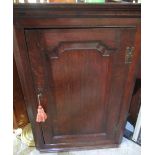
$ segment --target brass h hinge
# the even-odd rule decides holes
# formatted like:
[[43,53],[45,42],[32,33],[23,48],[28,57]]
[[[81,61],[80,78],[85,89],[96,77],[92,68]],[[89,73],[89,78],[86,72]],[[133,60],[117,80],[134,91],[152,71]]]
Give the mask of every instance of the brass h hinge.
[[132,63],[132,59],[134,50],[134,47],[126,47],[125,59],[125,63],[128,64],[128,63]]

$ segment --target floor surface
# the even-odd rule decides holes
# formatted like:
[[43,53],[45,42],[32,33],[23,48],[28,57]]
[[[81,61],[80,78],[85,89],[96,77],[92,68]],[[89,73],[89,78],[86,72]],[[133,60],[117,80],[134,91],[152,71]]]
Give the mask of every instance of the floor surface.
[[28,147],[24,144],[18,139],[14,135],[14,143],[13,141],[14,147],[14,155],[140,155],[141,153],[141,147],[133,142],[125,138],[123,138],[123,140],[119,148],[105,149],[88,150],[82,151],[75,151],[59,153],[41,153],[33,147]]

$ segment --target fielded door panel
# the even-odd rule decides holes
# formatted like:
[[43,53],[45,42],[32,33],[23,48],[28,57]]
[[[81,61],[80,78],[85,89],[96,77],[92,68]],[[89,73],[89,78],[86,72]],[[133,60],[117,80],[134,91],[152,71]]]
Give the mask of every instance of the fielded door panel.
[[[48,118],[45,123],[40,123],[40,128],[42,131],[42,136],[46,145],[51,144],[56,148],[71,146],[80,146],[84,145],[86,146],[107,144],[114,143],[118,140],[115,136],[121,132],[117,129],[121,108],[122,100],[125,90],[125,86],[128,75],[130,64],[125,63],[126,48],[134,46],[135,32],[135,28],[83,28],[79,29],[73,28],[75,29],[34,29],[25,30],[28,52],[34,85],[36,98],[37,98],[37,94],[42,93],[41,102],[48,116]],[[37,101],[35,104],[37,109]]]

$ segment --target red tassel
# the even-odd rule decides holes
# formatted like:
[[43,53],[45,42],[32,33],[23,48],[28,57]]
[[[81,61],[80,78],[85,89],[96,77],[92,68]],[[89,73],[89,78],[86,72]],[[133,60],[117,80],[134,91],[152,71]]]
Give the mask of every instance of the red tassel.
[[38,107],[38,111],[36,119],[36,122],[45,122],[46,118],[47,120],[47,115],[44,111],[43,107],[40,105]]

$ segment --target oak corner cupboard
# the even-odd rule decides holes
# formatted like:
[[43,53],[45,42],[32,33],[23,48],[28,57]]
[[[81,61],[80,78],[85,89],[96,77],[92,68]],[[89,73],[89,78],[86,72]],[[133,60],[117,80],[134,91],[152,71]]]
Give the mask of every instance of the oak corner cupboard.
[[[117,147],[121,142],[124,128],[128,112],[140,58],[140,4],[104,4],[95,4],[19,4],[14,5],[14,55],[21,83],[29,119],[32,125],[32,129],[36,146],[41,151],[61,151],[98,148]],[[47,116],[45,122],[36,122],[38,104],[41,104]]]

